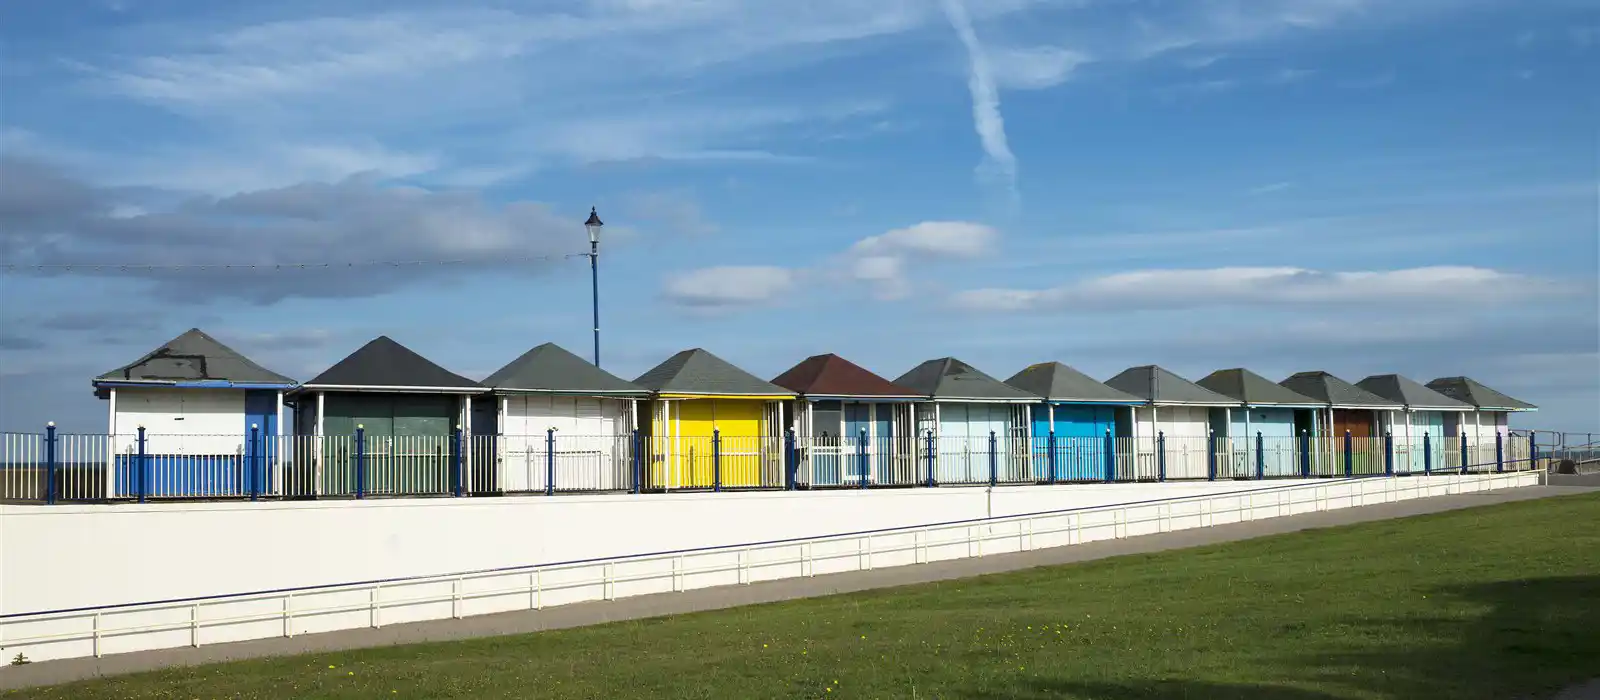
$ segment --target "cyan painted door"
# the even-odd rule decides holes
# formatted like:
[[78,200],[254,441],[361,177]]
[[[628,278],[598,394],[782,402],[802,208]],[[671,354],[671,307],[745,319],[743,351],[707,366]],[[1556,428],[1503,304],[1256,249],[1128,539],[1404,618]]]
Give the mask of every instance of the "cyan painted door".
[[[272,488],[271,477],[278,450],[278,394],[276,390],[250,390],[245,392],[245,412],[244,433],[245,437],[243,487],[247,491],[269,492]],[[251,425],[258,426],[258,431],[251,431]]]
[[[1231,411],[1231,458],[1234,462],[1231,474],[1238,476],[1254,476],[1258,467],[1258,447],[1260,454],[1260,465],[1266,477],[1282,477],[1298,475],[1295,435],[1295,409],[1253,407],[1248,409],[1235,409]],[[1257,435],[1261,438],[1258,445]]]
[[1099,480],[1104,478],[1105,449],[1104,438],[1108,431],[1115,429],[1118,408],[1114,406],[1080,405],[1066,404],[1052,406],[1041,404],[1033,407],[1034,477],[1047,480],[1050,469],[1050,433],[1054,429],[1055,441],[1055,479],[1060,480]]

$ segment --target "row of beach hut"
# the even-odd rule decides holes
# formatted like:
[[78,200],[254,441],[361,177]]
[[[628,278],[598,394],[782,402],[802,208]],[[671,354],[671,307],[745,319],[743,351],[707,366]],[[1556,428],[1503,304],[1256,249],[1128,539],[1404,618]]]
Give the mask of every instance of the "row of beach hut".
[[[1374,375],[1352,384],[1324,371],[1301,372],[1276,382],[1241,368],[1220,370],[1194,382],[1155,365],[1132,367],[1102,382],[1057,361],[1032,365],[1001,381],[955,358],[929,359],[891,381],[832,353],[808,358],[769,381],[753,375],[700,348],[682,351],[629,382],[553,344],[538,345],[479,382],[449,371],[385,336],[373,340],[307,382],[270,371],[195,328],[140,358],[93,380],[97,395],[107,401],[119,491],[140,480],[203,472],[227,460],[287,462],[285,437],[300,440],[299,453],[316,455],[272,474],[273,490],[318,493],[460,491],[517,492],[572,487],[601,490],[626,487],[631,462],[647,483],[669,488],[773,486],[781,483],[791,460],[805,485],[1098,479],[1110,470],[1175,479],[1205,478],[1221,466],[1225,473],[1288,476],[1301,473],[1307,441],[1318,440],[1318,460],[1337,459],[1335,439],[1392,441],[1387,457],[1401,473],[1446,466],[1456,445],[1491,446],[1507,429],[1507,414],[1536,408],[1465,377],[1442,377],[1423,384],[1399,375]],[[452,482],[444,463],[454,453],[471,464],[466,484]],[[398,465],[367,475],[356,463]],[[238,488],[210,483],[197,490]],[[131,467],[136,448],[144,466]]]

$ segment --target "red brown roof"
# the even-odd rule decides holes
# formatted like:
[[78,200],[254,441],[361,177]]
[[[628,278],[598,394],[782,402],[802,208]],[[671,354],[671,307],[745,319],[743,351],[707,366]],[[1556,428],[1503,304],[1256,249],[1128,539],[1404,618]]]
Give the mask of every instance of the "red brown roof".
[[880,397],[916,398],[920,395],[912,390],[898,385],[834,354],[825,354],[807,358],[774,379],[772,383],[807,396]]

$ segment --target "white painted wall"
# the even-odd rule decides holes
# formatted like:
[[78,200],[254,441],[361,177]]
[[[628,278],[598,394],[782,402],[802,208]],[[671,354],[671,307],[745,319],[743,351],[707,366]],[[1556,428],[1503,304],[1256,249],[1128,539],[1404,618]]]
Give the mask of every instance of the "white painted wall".
[[550,471],[547,430],[556,428],[554,470],[556,483],[561,489],[613,490],[624,489],[631,481],[631,461],[632,400],[591,397],[531,394],[500,397],[499,433],[500,489],[510,492],[537,491],[544,490]]
[[[223,642],[529,608],[556,604],[1000,553],[1435,495],[1537,484],[1537,472],[1515,474],[1340,480],[859,491],[796,493],[693,494],[641,497],[576,496],[559,498],[164,504],[149,506],[0,507],[0,612],[12,613],[214,595],[225,599],[122,608],[97,614],[65,613],[0,621],[0,652],[22,651],[35,660]],[[270,589],[355,583],[316,591],[231,595]],[[864,535],[864,531],[939,524],[949,525]],[[92,630],[133,628],[140,632],[97,636]],[[423,579],[374,585],[368,581],[410,576]],[[95,551],[96,557],[62,557],[61,551]],[[605,562],[597,558],[677,552]],[[682,550],[714,546],[731,548],[687,553]]]
[[241,453],[245,438],[245,390],[227,389],[195,389],[118,387],[111,432],[116,435],[114,449],[118,454],[136,450],[137,430],[142,425],[146,430],[146,449],[148,454],[232,455]]
[[1134,408],[1134,431],[1138,457],[1138,474],[1143,475],[1154,475],[1159,471],[1156,460],[1157,436],[1164,436],[1166,447],[1166,474],[1169,479],[1206,479],[1209,473],[1207,450],[1210,408],[1186,406],[1143,406]]

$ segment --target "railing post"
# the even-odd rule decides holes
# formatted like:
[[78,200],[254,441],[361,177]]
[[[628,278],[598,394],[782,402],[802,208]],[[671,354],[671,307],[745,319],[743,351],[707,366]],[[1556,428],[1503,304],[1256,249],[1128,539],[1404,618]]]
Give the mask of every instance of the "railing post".
[[257,501],[259,497],[258,463],[260,459],[260,430],[258,424],[252,423],[250,427],[250,436],[249,440],[250,448],[248,452],[249,456],[246,462],[247,477],[251,501]]
[[555,491],[555,485],[554,481],[555,473],[555,437],[556,429],[553,427],[547,429],[546,454],[546,496],[552,496]]
[[713,492],[720,492],[722,487],[721,468],[721,449],[720,430],[714,428],[712,442],[713,470]]
[[997,437],[996,432],[991,430],[989,437],[989,484],[992,488],[997,484],[998,470],[997,447]]
[[1110,428],[1105,431],[1104,444],[1104,480],[1109,483],[1115,481],[1116,474],[1115,469],[1115,441]]
[[1424,447],[1424,471],[1425,475],[1431,475],[1432,468],[1431,455],[1431,434],[1424,431],[1423,449]]
[[642,438],[639,429],[634,429],[631,433],[631,463],[633,476],[632,493],[637,494],[642,493],[643,471]]
[[1386,431],[1384,437],[1384,443],[1385,475],[1389,477],[1394,476],[1394,454],[1392,432]]
[[857,448],[860,471],[860,488],[868,488],[868,478],[870,470],[870,463],[867,450],[868,431],[864,428],[860,430]]
[[784,458],[785,472],[785,490],[792,490],[796,488],[798,461],[796,438],[795,431],[791,428],[785,430],[784,438],[785,444]]
[[936,439],[934,430],[929,429],[927,433],[926,444],[927,466],[927,487],[931,488],[936,486],[935,470],[936,466]]
[[137,432],[137,444],[138,448],[136,464],[137,472],[137,498],[139,503],[145,503],[147,496],[147,445],[146,430],[143,426],[139,426]]
[[452,432],[452,488],[454,497],[462,497],[464,493],[465,477],[464,473],[463,434],[462,426],[457,424]]
[[1529,460],[1528,469],[1533,470],[1538,468],[1537,455],[1537,446],[1535,432],[1530,430],[1528,439],[1529,445],[1529,452],[1528,450]]
[[1470,460],[1468,452],[1468,441],[1464,432],[1460,437],[1460,467],[1462,475],[1470,473]]
[[1300,452],[1300,472],[1302,478],[1309,478],[1311,471],[1311,446],[1309,434],[1302,429],[1299,442]]
[[1055,484],[1057,479],[1057,444],[1055,431],[1051,429],[1048,434],[1047,451],[1048,449],[1047,464],[1049,472],[1048,479],[1048,483]]
[[1345,477],[1353,477],[1353,440],[1350,430],[1345,430],[1343,450],[1344,457]]
[[1264,437],[1262,432],[1258,431],[1256,437],[1256,478],[1259,480],[1265,480],[1264,447]]
[[364,425],[358,423],[355,433],[355,497],[359,500],[364,498],[366,490],[366,450]]
[[1504,471],[1504,464],[1503,441],[1504,434],[1496,431],[1496,441],[1495,445],[1496,453],[1496,465],[1495,469],[1496,473],[1500,473]]
[[1217,437],[1214,430],[1208,430],[1207,457],[1208,481],[1216,481],[1218,469],[1217,458]]
[[1157,440],[1157,451],[1158,481],[1164,482],[1166,479],[1166,455],[1164,435],[1164,431],[1158,431]]
[[57,499],[56,482],[57,468],[57,429],[53,421],[47,422],[45,440],[46,464],[45,483],[45,503],[51,505],[55,504]]

